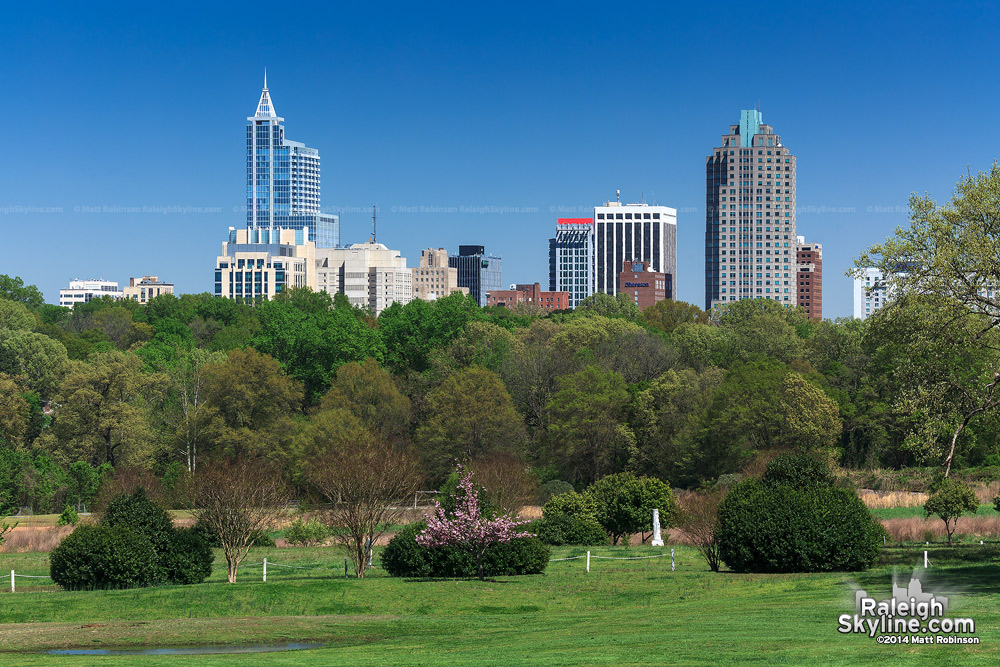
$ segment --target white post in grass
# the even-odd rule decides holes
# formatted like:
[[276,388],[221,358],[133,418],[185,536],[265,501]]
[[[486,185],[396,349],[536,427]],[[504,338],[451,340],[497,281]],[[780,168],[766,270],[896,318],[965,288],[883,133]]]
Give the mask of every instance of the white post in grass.
[[263,560],[263,582],[265,582],[266,584],[267,578],[267,560],[265,557]]
[[12,569],[10,575],[11,588],[11,592],[14,593],[15,591],[15,570]]
[[[586,572],[589,573],[590,571],[590,565],[591,553],[588,549],[587,553],[586,562]],[[12,572],[12,589],[13,587],[13,570]]]
[[661,535],[661,528],[659,518],[659,513],[658,509],[653,509],[652,514],[653,538],[652,536],[651,546],[664,546],[664,542]]
[[672,547],[671,552],[671,570],[675,572],[675,559],[674,550]]
[[929,567],[928,553],[929,552],[925,550],[924,555],[924,567],[925,569]]

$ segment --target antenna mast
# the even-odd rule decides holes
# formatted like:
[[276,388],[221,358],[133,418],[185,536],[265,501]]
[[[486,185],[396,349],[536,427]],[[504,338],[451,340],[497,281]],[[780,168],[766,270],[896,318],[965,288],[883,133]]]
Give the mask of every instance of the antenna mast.
[[376,243],[376,229],[377,231],[376,222],[376,207],[377,206],[373,205],[373,211],[372,222],[373,224],[372,228],[371,243]]

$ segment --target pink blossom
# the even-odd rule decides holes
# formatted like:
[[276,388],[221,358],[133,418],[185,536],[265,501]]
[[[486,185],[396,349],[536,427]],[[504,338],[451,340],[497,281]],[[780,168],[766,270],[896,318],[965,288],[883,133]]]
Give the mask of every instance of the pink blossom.
[[[509,542],[516,538],[533,537],[532,533],[516,530],[530,521],[503,515],[492,518],[482,516],[478,500],[478,493],[472,482],[473,472],[469,471],[460,481],[456,495],[456,506],[452,516],[448,517],[439,502],[435,500],[435,514],[431,516],[425,515],[427,527],[415,537],[418,544],[428,547],[452,546],[469,552],[476,558],[479,578],[483,578],[482,560],[486,550],[492,544]],[[463,468],[459,464],[458,469],[459,474],[463,474]]]

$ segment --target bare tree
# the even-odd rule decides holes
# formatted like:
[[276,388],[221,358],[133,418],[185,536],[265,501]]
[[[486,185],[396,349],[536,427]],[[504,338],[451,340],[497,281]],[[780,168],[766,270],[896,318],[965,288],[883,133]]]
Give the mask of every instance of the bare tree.
[[389,527],[398,522],[406,508],[406,501],[419,487],[421,479],[416,456],[405,449],[390,444],[374,433],[336,448],[330,448],[317,455],[308,465],[307,480],[334,505],[326,518],[334,529],[335,539],[345,547],[355,566],[357,577],[362,579],[369,562],[369,553],[375,543]]
[[682,500],[679,526],[706,561],[712,572],[719,572],[721,561],[718,538],[718,508],[723,496],[722,492],[714,491],[705,493],[692,493]]
[[512,454],[504,453],[494,453],[475,459],[469,463],[468,467],[475,475],[478,484],[482,486],[488,499],[504,512],[516,513],[526,505],[538,502],[540,495],[540,487],[537,477],[530,471],[530,466]]
[[277,466],[264,460],[241,457],[234,459],[223,459],[205,462],[190,480],[189,497],[195,517],[218,536],[227,561],[227,576],[230,583],[235,583],[239,565],[253,546],[256,536],[270,528],[275,520],[283,511],[290,497],[289,491]]

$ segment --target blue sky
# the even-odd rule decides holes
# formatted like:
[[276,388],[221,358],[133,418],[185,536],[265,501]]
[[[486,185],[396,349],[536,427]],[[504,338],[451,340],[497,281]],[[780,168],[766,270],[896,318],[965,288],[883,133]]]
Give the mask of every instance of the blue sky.
[[[504,259],[504,282],[547,282],[547,242],[557,218],[583,216],[621,189],[623,200],[645,200],[678,208],[678,298],[703,305],[704,160],[742,109],[760,104],[764,117],[798,158],[798,232],[824,245],[824,316],[851,315],[851,283],[842,273],[859,251],[906,222],[906,198],[915,190],[946,200],[959,176],[987,168],[998,155],[995,127],[1000,106],[995,47],[1000,17],[984,4],[752,3],[627,6],[623,3],[445,4],[340,3],[232,5],[175,2],[165,9],[131,2],[6,6],[0,33],[0,70],[5,126],[0,176],[0,273],[18,275],[42,288],[51,303],[69,279],[101,276],[126,283],[130,275],[157,274],[187,293],[210,290],[213,262],[228,227],[243,225],[245,118],[255,110],[265,66],[276,111],[285,118],[286,136],[319,149],[323,160],[323,206],[342,213],[342,241],[361,242],[369,235],[372,203],[379,206],[379,238],[416,264],[420,248],[481,243]],[[514,208],[529,212],[420,213],[419,208]]]

